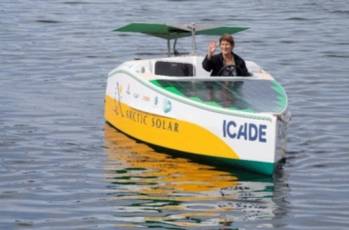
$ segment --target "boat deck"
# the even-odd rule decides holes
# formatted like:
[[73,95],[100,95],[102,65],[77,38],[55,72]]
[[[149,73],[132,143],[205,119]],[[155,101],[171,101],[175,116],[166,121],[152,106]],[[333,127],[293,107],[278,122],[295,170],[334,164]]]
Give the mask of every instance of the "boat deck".
[[217,78],[213,81],[207,80],[194,80],[190,81],[186,80],[170,79],[160,79],[151,81],[153,84],[166,90],[171,93],[184,97],[197,102],[216,107],[253,113],[261,113],[263,112],[280,114],[287,108],[287,96],[282,86],[274,80],[265,80],[248,78],[244,79],[221,80]]

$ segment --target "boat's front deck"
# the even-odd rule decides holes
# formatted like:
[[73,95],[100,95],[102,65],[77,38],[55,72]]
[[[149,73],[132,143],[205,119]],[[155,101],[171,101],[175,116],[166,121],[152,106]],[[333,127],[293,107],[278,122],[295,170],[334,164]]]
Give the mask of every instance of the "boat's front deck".
[[154,84],[172,93],[189,99],[201,103],[216,107],[255,113],[265,112],[278,114],[283,112],[287,106],[287,99],[285,91],[280,84],[273,80],[264,80],[247,78],[243,79],[220,80],[218,77],[214,80],[184,80],[160,79],[150,81]]
[[[142,80],[150,82],[158,87],[162,88],[173,94],[178,95],[190,100],[213,107],[252,113],[266,113],[281,114],[287,109],[287,96],[282,86],[274,80],[271,76],[255,63],[250,61],[246,61],[247,67],[252,76],[250,77],[210,77],[210,73],[203,69],[201,64],[204,57],[200,56],[179,56],[177,57],[172,57],[156,59],[137,60],[127,62],[114,71],[123,70]],[[114,75],[112,70],[109,76]]]

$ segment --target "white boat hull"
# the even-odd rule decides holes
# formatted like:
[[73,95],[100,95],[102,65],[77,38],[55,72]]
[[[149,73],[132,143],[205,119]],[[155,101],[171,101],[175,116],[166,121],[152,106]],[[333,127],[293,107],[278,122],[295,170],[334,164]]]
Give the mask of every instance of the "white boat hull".
[[280,120],[280,116],[266,113],[251,113],[240,111],[228,111],[224,109],[214,108],[171,93],[145,80],[138,77],[136,73],[122,68],[112,72],[108,80],[105,102],[105,120],[116,128],[132,137],[147,143],[184,153],[196,154],[247,168],[254,171],[266,174],[272,174],[276,163],[283,157],[281,149],[284,149],[285,129],[284,121]]

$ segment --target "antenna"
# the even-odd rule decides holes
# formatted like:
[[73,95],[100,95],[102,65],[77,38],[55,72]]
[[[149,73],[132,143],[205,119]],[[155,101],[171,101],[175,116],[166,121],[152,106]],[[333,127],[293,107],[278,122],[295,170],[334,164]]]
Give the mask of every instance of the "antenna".
[[168,55],[170,58],[171,54],[171,49],[170,40],[168,37],[167,41]]
[[187,26],[189,30],[190,29],[191,30],[192,38],[192,54],[195,55],[196,53],[196,27],[195,23],[193,23]]

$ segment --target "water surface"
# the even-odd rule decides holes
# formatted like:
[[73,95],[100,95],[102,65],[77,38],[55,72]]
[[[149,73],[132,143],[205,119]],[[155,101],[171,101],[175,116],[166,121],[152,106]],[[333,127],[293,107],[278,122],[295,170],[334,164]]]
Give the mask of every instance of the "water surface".
[[[209,1],[175,0],[133,1],[58,0],[46,1],[5,0],[0,3],[0,110],[0,229],[124,229],[128,228],[193,229],[346,229],[349,224],[349,146],[347,141],[349,136],[349,82],[348,78],[349,66],[349,6],[345,0],[245,1]],[[272,74],[285,88],[289,97],[289,106],[293,116],[290,124],[286,162],[273,178],[267,178],[234,169],[229,171],[156,151],[121,134],[104,123],[103,107],[107,73],[117,65],[128,59],[155,57],[166,53],[166,44],[162,40],[138,35],[115,34],[111,30],[130,22],[204,23],[245,26],[251,29],[236,35],[236,52],[246,59],[257,62]],[[213,37],[198,37],[198,51],[203,55],[206,51],[206,45]],[[189,51],[191,39],[187,39],[178,43],[181,52]]]

